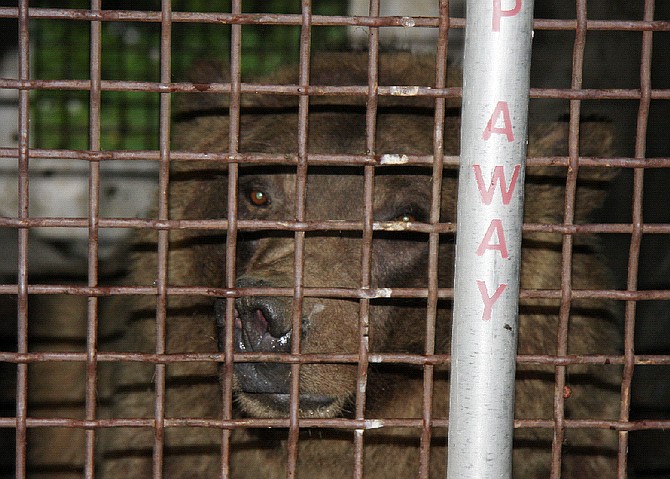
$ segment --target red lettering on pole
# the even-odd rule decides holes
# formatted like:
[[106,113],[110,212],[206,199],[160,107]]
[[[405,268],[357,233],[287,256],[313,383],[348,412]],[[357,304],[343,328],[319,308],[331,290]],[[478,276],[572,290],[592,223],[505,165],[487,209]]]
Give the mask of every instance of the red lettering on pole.
[[[499,251],[503,259],[508,259],[509,257],[508,251],[506,247],[506,243],[504,233],[502,222],[500,219],[493,219],[490,224],[485,235],[476,252],[477,256],[482,256],[486,250],[492,250]],[[491,243],[491,240],[494,233],[498,236],[498,244]]]
[[493,305],[498,299],[507,286],[507,284],[500,284],[493,295],[494,296],[489,296],[487,287],[484,281],[476,280],[482,299],[484,303],[484,309],[482,317],[482,321],[490,321],[492,314],[492,309]]
[[520,171],[520,165],[515,165],[513,173],[508,187],[505,179],[504,166],[496,166],[495,168],[488,188],[486,188],[482,172],[481,166],[477,164],[473,166],[475,174],[475,179],[483,202],[487,205],[491,204],[495,190],[495,183],[497,182],[500,186],[503,205],[509,205]]
[[506,16],[514,16],[518,14],[521,8],[522,4],[522,0],[515,0],[515,6],[510,10],[502,10],[502,0],[493,0],[493,11],[492,28],[494,32],[499,32],[500,30],[501,17]]
[[[507,102],[499,101],[496,106],[485,128],[482,136],[484,140],[488,141],[492,133],[503,134],[507,137],[508,142],[514,141],[514,135],[512,129],[512,124],[508,107]],[[501,114],[502,114],[503,127],[496,127],[496,125]]]

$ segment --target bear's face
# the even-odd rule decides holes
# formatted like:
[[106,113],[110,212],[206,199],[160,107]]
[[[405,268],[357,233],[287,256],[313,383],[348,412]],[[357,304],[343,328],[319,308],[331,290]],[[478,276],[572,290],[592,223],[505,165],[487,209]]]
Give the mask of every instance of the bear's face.
[[[362,338],[373,352],[423,352],[426,313],[425,300],[389,300],[390,288],[427,288],[428,234],[407,229],[429,221],[432,190],[431,170],[423,167],[377,169],[371,182],[373,234],[363,232],[365,184],[363,168],[310,167],[306,182],[304,213],[306,226],[303,239],[301,233],[277,229],[295,224],[297,178],[294,169],[242,168],[239,180],[238,209],[239,221],[264,220],[268,226],[240,233],[238,242],[237,288],[286,288],[289,294],[241,296],[236,301],[232,343],[236,352],[288,353],[292,351],[296,325],[300,328],[300,353],[305,354],[358,354]],[[339,363],[327,362],[305,364],[300,367],[300,415],[329,417],[341,414],[355,396],[357,366],[352,361]],[[255,416],[287,415],[290,395],[291,367],[287,362],[236,362],[234,373],[238,402],[246,412]],[[225,299],[216,302],[220,349],[225,346]],[[301,302],[293,302],[296,274],[300,274],[304,297]],[[361,296],[370,295],[367,324],[362,323]],[[305,265],[296,264],[296,245],[302,243]],[[311,293],[314,288],[327,290],[325,295]]]
[[[255,290],[238,298],[226,326],[226,299],[219,299],[215,305],[220,349],[224,351],[228,326],[235,352],[273,353],[286,354],[293,351],[293,342],[299,338],[301,354],[347,354],[347,359],[339,362],[320,359],[300,366],[300,410],[302,416],[323,417],[341,416],[356,394],[357,356],[363,340],[372,352],[421,352],[425,351],[426,297],[389,299],[385,288],[427,288],[428,234],[411,226],[428,222],[433,192],[431,166],[390,166],[376,169],[366,189],[365,167],[309,164],[305,185],[298,181],[295,166],[241,166],[239,172],[237,208],[240,228],[237,239],[236,287]],[[237,402],[246,414],[258,417],[288,416],[291,381],[291,364],[277,361],[276,356],[262,361],[237,361],[234,368],[234,386]],[[310,111],[308,151],[311,159],[320,154],[341,155],[362,155],[367,152],[365,109],[322,106]],[[380,155],[430,155],[433,147],[433,112],[429,109],[419,114],[409,114],[402,107],[382,110],[377,118],[376,154]],[[268,109],[261,113],[242,116],[240,152],[296,155],[298,148],[297,109]],[[206,203],[209,217],[226,217],[225,194],[211,194],[212,187],[196,198],[195,210]],[[442,221],[453,221],[455,185],[452,174],[442,195]],[[200,122],[212,130],[211,141],[228,129],[225,120],[214,128],[212,117]],[[374,222],[374,234],[364,233],[366,191],[370,196],[368,217]],[[304,299],[293,302],[297,274]],[[458,144],[456,124],[449,129],[450,145]],[[304,264],[296,264],[296,245],[302,248]],[[296,224],[297,206],[303,208],[304,224]],[[297,204],[297,190],[304,190],[304,205]],[[226,181],[216,187],[218,192],[226,192]],[[443,262],[445,272],[451,270],[450,262]],[[276,289],[271,295],[263,292],[268,288]],[[361,298],[373,296],[368,303]]]

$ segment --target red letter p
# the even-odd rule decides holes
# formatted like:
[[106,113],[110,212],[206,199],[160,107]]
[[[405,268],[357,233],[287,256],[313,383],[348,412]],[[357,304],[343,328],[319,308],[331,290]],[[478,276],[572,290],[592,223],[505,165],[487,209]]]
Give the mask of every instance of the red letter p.
[[522,0],[515,0],[515,6],[510,10],[502,10],[502,0],[493,0],[493,19],[492,26],[494,32],[500,32],[500,27],[501,17],[506,16],[514,16],[518,14],[521,8],[522,4]]

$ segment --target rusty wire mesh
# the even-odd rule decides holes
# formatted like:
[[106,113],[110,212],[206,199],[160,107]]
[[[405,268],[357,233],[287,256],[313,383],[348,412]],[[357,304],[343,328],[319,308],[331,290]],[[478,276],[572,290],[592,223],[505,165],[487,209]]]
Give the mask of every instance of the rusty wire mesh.
[[[216,13],[172,11],[171,1],[163,1],[160,11],[103,10],[100,0],[92,1],[90,9],[30,8],[27,0],[20,0],[17,7],[0,7],[0,18],[17,20],[19,34],[19,78],[0,80],[0,88],[19,91],[18,148],[0,147],[0,162],[18,158],[19,172],[18,196],[19,206],[16,216],[0,218],[0,227],[18,230],[18,261],[16,281],[0,285],[0,294],[17,300],[17,335],[15,345],[0,353],[0,362],[16,365],[15,415],[0,418],[0,428],[12,430],[16,437],[15,478],[28,477],[27,434],[33,428],[72,428],[85,430],[85,463],[80,467],[85,477],[94,477],[96,432],[101,428],[142,427],[155,428],[154,477],[162,477],[164,429],[190,426],[216,428],[222,430],[222,468],[226,469],[230,453],[230,430],[238,427],[289,428],[289,477],[296,475],[299,428],[338,428],[355,432],[355,477],[363,477],[364,430],[373,427],[365,415],[366,374],[370,363],[397,363],[423,366],[425,400],[421,419],[377,419],[374,426],[420,429],[422,444],[428,445],[434,429],[448,426],[446,418],[433,416],[431,397],[434,365],[448,364],[450,358],[428,347],[423,355],[369,353],[362,339],[358,354],[300,354],[299,334],[294,336],[291,354],[235,353],[230,343],[219,353],[165,353],[166,301],[172,295],[197,295],[227,299],[228,338],[231,334],[235,312],[234,299],[243,295],[286,296],[294,298],[293,328],[299,330],[303,297],[352,298],[360,301],[360,336],[364,338],[370,301],[381,293],[370,286],[372,234],[391,227],[372,218],[372,180],[382,158],[375,151],[375,117],[378,97],[393,95],[392,86],[377,86],[378,29],[388,27],[437,28],[437,84],[421,86],[415,94],[435,99],[435,131],[443,131],[445,98],[459,98],[460,89],[445,86],[448,29],[463,29],[464,18],[449,18],[446,1],[442,1],[440,18],[412,17],[378,17],[379,1],[371,0],[371,15],[362,17],[312,15],[310,0],[302,0],[302,14],[244,14],[239,0],[233,1],[231,12]],[[627,477],[630,431],[670,429],[670,419],[631,419],[631,392],[634,368],[640,365],[670,365],[670,354],[635,354],[634,341],[636,307],[639,301],[670,300],[670,289],[638,289],[640,251],[643,236],[670,234],[670,223],[644,223],[642,212],[645,168],[670,168],[670,157],[647,157],[645,147],[650,103],[670,100],[670,89],[651,88],[652,40],[656,32],[670,32],[670,20],[654,20],[654,0],[645,0],[644,19],[618,20],[588,20],[586,1],[577,0],[575,19],[536,19],[535,30],[575,32],[572,80],[569,88],[531,88],[532,99],[561,99],[570,102],[569,156],[528,158],[528,166],[549,165],[577,172],[577,166],[633,169],[632,216],[631,222],[575,224],[568,212],[562,224],[525,224],[523,232],[549,232],[563,235],[563,283],[559,290],[522,290],[521,298],[560,299],[561,319],[557,355],[519,355],[518,363],[547,364],[556,366],[555,415],[551,420],[518,419],[514,427],[554,429],[553,477],[560,477],[561,434],[568,428],[601,428],[619,431],[618,478]],[[227,231],[227,258],[235,258],[237,233],[261,229],[293,232],[296,251],[294,288],[237,288],[234,261],[227,261],[225,287],[172,286],[167,281],[168,232],[178,229]],[[232,417],[232,362],[263,361],[291,363],[291,396],[298,397],[300,364],[338,362],[358,365],[358,393],[353,418],[317,419],[300,418],[296,401],[292,401],[288,419],[244,419]],[[89,215],[83,218],[33,217],[28,214],[29,158],[63,159],[73,158],[90,164]],[[100,96],[107,91],[140,91],[160,94],[160,148],[154,151],[102,151],[100,144]],[[310,86],[309,73],[311,28],[325,25],[369,27],[369,84],[356,86]],[[231,24],[230,82],[201,84],[171,81],[171,28],[176,23]],[[299,96],[299,153],[253,154],[239,152],[240,96],[245,93]],[[228,218],[217,220],[177,220],[169,218],[167,197],[170,163],[203,160],[230,165]],[[86,150],[30,148],[30,93],[41,90],[70,90],[90,92],[90,147]],[[230,151],[223,153],[196,153],[170,150],[171,97],[171,93],[230,94]],[[45,18],[90,23],[90,61],[90,79],[34,79],[30,73],[30,24]],[[106,80],[102,78],[100,29],[103,22],[149,22],[161,25],[160,82]],[[301,28],[299,84],[271,85],[243,82],[240,74],[242,25],[293,25]],[[307,154],[307,120],[310,96],[343,96],[366,98],[367,154],[349,155]],[[100,163],[112,160],[152,160],[159,164],[159,200],[156,218],[103,218],[99,216]],[[362,280],[359,288],[307,288],[302,285],[304,233],[312,231],[357,231],[363,235]],[[97,235],[103,228],[153,229],[158,231],[158,269],[156,286],[111,286],[100,276]],[[239,164],[288,165],[297,168],[296,221],[239,220],[236,212],[238,168]],[[89,234],[87,284],[32,283],[28,268],[29,230],[40,227],[88,228]],[[363,166],[365,174],[365,215],[362,221],[306,221],[304,209],[308,165]],[[157,338],[153,353],[103,352],[98,349],[98,310],[100,298],[119,295],[155,295]],[[155,418],[101,419],[97,413],[97,365],[107,362],[147,362],[155,365]],[[219,419],[165,417],[164,404],[166,366],[172,363],[209,361],[223,363],[223,416]],[[635,101],[639,105],[633,155],[605,159],[580,156],[578,145],[581,102],[593,100]],[[582,79],[587,31],[641,32],[640,88],[583,88]],[[573,234],[630,234],[626,287],[618,290],[573,290],[569,282]],[[87,298],[86,349],[80,352],[34,350],[29,337],[28,298],[34,295],[73,295]],[[625,303],[625,346],[623,355],[568,355],[567,324],[571,301],[582,298],[605,298]],[[571,419],[564,416],[563,400],[568,364],[615,364],[624,366],[619,420]],[[84,413],[81,419],[30,416],[28,369],[32,364],[74,362],[86,364]],[[440,234],[454,233],[455,224],[439,222],[439,200],[433,200],[429,222],[411,225],[408,230],[428,234],[430,255],[428,288],[394,288],[384,293],[393,298],[426,298],[429,345],[434,343],[437,300],[452,298],[452,290],[437,285],[437,250]],[[440,142],[435,142],[433,155],[408,157],[409,165],[431,165],[438,185],[443,167],[457,165],[458,157],[444,155]],[[568,175],[565,212],[573,211],[577,184],[577,173]],[[422,447],[419,477],[428,477],[429,447]]]

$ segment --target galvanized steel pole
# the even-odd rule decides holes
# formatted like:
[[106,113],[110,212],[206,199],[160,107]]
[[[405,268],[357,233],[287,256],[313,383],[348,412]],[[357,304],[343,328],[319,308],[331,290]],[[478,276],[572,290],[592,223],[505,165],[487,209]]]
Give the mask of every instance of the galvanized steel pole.
[[448,479],[510,478],[512,474],[512,454],[515,360],[516,351],[524,169],[527,143],[527,121],[533,0],[467,0],[460,168],[459,178],[452,357],[448,451]]

